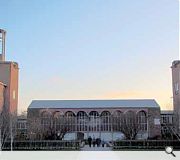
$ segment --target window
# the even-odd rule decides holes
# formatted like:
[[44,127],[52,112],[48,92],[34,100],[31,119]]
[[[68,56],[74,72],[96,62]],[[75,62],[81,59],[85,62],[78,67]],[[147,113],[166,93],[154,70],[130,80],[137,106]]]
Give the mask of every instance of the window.
[[87,129],[88,118],[87,114],[83,111],[79,111],[77,114],[77,124],[78,122],[77,129],[79,131],[86,131]]
[[75,114],[71,111],[67,111],[65,114],[65,119],[66,127],[65,128],[69,131],[67,132],[74,131],[76,130],[76,118]]
[[147,120],[146,113],[144,111],[140,111],[139,113],[138,111],[137,117],[138,123],[140,126],[140,130],[142,131],[146,131],[147,129]]
[[110,112],[106,111],[103,111],[101,114],[101,131],[111,131],[111,124],[110,117],[111,119],[110,115],[111,116]]
[[44,111],[41,115],[41,124],[44,130],[48,130],[51,124],[51,117],[50,113],[45,111],[45,113]]
[[89,131],[99,131],[99,126],[100,122],[99,113],[96,111],[91,111],[89,114]]
[[113,130],[116,131],[120,131],[121,129],[123,118],[123,113],[120,111],[115,111],[113,115]]
[[15,101],[16,97],[16,93],[14,89],[13,91],[13,98]]
[[179,85],[177,81],[174,86],[175,88],[175,94],[177,95],[179,92]]
[[57,132],[63,130],[66,124],[64,123],[66,123],[62,112],[56,112],[54,115],[54,120],[53,118],[54,122],[54,128],[55,132]]

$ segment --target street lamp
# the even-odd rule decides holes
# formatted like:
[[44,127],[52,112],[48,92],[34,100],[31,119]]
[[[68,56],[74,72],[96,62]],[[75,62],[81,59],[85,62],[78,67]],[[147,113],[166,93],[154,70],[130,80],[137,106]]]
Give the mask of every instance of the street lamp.
[[152,116],[148,113],[150,112],[147,112],[147,140],[149,137],[149,126],[150,128],[149,123],[149,118]]

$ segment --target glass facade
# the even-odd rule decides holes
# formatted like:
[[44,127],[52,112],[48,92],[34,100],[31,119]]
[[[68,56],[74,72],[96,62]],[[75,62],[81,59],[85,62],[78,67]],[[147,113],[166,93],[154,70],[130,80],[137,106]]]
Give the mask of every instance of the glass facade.
[[62,112],[57,112],[53,113],[47,112],[46,111],[41,113],[41,121],[42,129],[47,131],[50,127],[53,131],[57,132],[63,130],[63,129],[68,131],[69,132],[119,132],[125,124],[129,126],[137,125],[135,126],[141,131],[147,131],[147,113],[144,111],[140,111],[136,113],[132,111],[122,112],[118,110],[112,113],[108,111],[101,111],[103,112],[99,113],[96,111],[92,111],[88,113],[84,111],[80,111],[76,114],[72,111],[68,111],[63,114]]

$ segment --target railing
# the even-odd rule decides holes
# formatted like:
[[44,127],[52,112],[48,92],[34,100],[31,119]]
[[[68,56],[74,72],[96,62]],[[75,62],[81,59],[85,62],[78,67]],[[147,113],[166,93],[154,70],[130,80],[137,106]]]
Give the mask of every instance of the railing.
[[[64,151],[69,150],[79,150],[80,148],[80,141],[59,141],[55,140],[45,141],[31,141],[27,140],[29,141],[15,141],[14,140],[12,149],[15,150],[66,150]],[[3,149],[4,150],[11,150],[11,143],[9,142],[5,142]]]
[[[55,140],[43,141],[31,141],[27,140],[29,141],[14,141],[13,144],[12,149],[15,150],[62,150],[66,151],[75,150],[80,150],[80,148],[84,146],[84,143],[82,143],[79,141],[59,141]],[[176,150],[180,150],[180,141],[174,140],[120,140],[122,141],[117,141],[113,142],[113,150],[164,150],[166,146],[174,146],[172,147]],[[11,142],[9,141],[7,143],[6,141],[3,147],[3,150],[11,150]]]
[[171,146],[175,149],[179,150],[180,148],[180,141],[176,140],[123,140],[119,141],[115,141],[113,144],[113,149],[116,150],[122,150],[124,149],[127,150],[125,149],[132,150],[130,149],[135,150],[164,150],[166,146]]

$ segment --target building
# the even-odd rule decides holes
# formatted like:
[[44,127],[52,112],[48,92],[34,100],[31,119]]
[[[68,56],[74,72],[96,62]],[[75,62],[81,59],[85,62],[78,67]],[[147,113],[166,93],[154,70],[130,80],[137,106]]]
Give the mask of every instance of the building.
[[16,124],[18,100],[18,72],[19,70],[18,65],[16,62],[8,61],[5,60],[5,39],[6,33],[4,30],[0,29],[0,133],[1,131],[0,138],[1,144],[3,144],[8,138],[13,139],[13,133],[15,132],[16,128]]
[[86,139],[90,136],[95,138],[99,138],[103,139],[107,141],[121,139],[125,138],[126,134],[123,129],[127,127],[127,131],[133,132],[138,130],[136,137],[139,139],[156,138],[161,136],[160,113],[160,108],[156,101],[152,99],[134,99],[129,100],[33,100],[28,109],[28,131],[31,135],[30,136],[38,134],[38,138],[43,137],[42,134],[47,134],[51,132],[56,135],[61,134],[62,130],[66,129],[66,133],[63,139]]
[[161,113],[161,124],[165,124],[163,125],[168,124],[173,125],[174,123],[174,111],[172,110],[162,110]]
[[6,85],[4,83],[0,82],[0,114],[2,111],[4,103],[5,89]]
[[[0,61],[0,82],[4,84],[5,87],[4,88],[5,90],[3,94],[4,98],[4,108],[8,110],[11,113],[15,114],[17,113],[18,97],[18,64],[14,62]],[[2,96],[2,91],[1,94]]]
[[162,137],[165,139],[169,139],[170,137],[172,140],[175,133],[175,127],[174,123],[175,125],[174,111],[172,110],[164,110],[162,111],[161,112],[161,129]]
[[172,68],[172,83],[173,95],[173,99],[174,113],[176,120],[175,119],[176,125],[175,123],[177,131],[179,134],[180,132],[180,89],[179,91],[180,87],[180,62],[178,59],[177,61],[173,61],[171,68]]
[[16,138],[19,140],[25,140],[27,137],[27,116],[25,115],[21,115],[17,117],[17,131]]
[[0,104],[0,108],[6,109],[9,113],[13,114],[17,114],[18,96],[18,72],[19,70],[17,62],[5,61],[5,31],[0,29],[0,49],[1,47],[0,54],[0,100],[1,98]]

